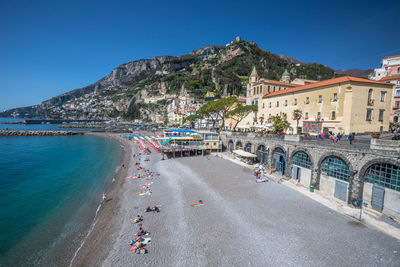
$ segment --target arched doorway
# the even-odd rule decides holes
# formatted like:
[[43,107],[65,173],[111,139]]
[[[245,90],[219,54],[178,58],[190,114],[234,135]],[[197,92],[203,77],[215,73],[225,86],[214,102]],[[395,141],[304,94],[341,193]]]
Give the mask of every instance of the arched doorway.
[[236,149],[237,150],[242,149],[243,146],[241,142],[239,140],[236,144],[235,150]]
[[251,143],[247,143],[244,150],[247,152],[251,153],[252,145]]
[[305,151],[299,150],[293,154],[291,162],[292,162],[292,171],[291,176],[292,178],[297,180],[303,185],[308,187],[311,183],[312,169],[312,162],[310,157]]
[[231,139],[228,143],[228,151],[231,152],[234,150],[234,145],[232,140]]
[[320,181],[320,190],[329,195],[332,195],[336,198],[345,202],[348,202],[349,191],[350,173],[350,169],[348,164],[341,157],[334,155],[326,156],[321,163],[320,170],[321,170]]
[[[382,212],[384,208],[391,210],[396,210],[396,206],[400,203],[397,201],[393,201],[394,199],[400,199],[400,166],[390,163],[382,162],[370,165],[366,170],[364,174],[365,181],[364,190],[367,193],[365,199],[367,202],[371,203],[372,208],[377,211]],[[385,199],[388,200],[392,200],[392,201],[385,201]]]
[[274,168],[276,172],[279,172],[282,176],[285,175],[285,171],[286,163],[285,153],[283,149],[279,147],[278,147],[274,149],[272,156],[272,168]]
[[268,161],[268,156],[269,152],[264,145],[259,145],[257,149],[256,155],[257,155],[258,162],[262,164],[266,164]]

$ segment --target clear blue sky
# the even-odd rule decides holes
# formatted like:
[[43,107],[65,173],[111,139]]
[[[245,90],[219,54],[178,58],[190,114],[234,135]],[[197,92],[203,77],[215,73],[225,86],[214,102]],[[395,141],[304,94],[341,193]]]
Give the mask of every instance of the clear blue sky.
[[377,67],[382,57],[400,53],[400,1],[250,1],[196,1],[192,0],[178,1],[58,1],[20,1],[0,0],[0,110],[21,106],[33,105],[61,93],[93,83],[106,75],[119,64],[142,58],[149,58],[160,55],[175,55],[184,54],[203,46],[215,44],[224,45],[239,35],[247,41],[255,41],[262,48],[275,53],[293,56],[304,62],[318,62],[336,69],[360,68],[364,69]]

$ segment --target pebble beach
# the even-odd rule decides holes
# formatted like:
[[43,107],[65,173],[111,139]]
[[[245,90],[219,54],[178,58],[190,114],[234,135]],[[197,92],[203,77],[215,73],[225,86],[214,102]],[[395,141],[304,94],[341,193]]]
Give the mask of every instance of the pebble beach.
[[[126,152],[122,163],[125,167],[121,169],[112,188],[107,193],[109,198],[103,205],[93,229],[71,263],[72,266],[270,266],[350,266],[396,266],[400,260],[400,253],[393,253],[400,245],[396,239],[364,226],[354,223],[353,219],[337,213],[289,188],[272,181],[260,184],[256,183],[250,170],[225,159],[212,155],[161,160],[160,154],[151,149],[151,154],[138,157],[139,147],[135,142],[120,139]],[[131,222],[138,214],[144,218],[141,224],[144,230],[151,233],[151,243],[147,245],[148,254],[138,255],[131,251],[129,244],[140,226]],[[137,173],[136,166],[137,161],[143,167],[157,174],[151,181],[142,179],[130,179],[126,177]],[[152,194],[140,196],[138,192],[142,190],[140,185],[147,182],[152,182],[151,188]],[[160,213],[144,213],[145,207],[155,205],[160,208]],[[200,200],[205,204],[194,208],[189,205]],[[113,138],[119,138],[116,134]]]

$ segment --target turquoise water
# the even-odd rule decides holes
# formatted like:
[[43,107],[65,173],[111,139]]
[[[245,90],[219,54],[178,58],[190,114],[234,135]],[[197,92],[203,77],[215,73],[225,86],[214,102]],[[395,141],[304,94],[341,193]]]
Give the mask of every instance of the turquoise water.
[[[0,137],[0,266],[17,266],[40,265],[44,266],[66,264],[65,260],[72,256],[89,229],[101,200],[102,193],[110,183],[122,154],[119,143],[105,138],[93,136],[53,136],[49,137]],[[56,255],[60,248],[64,249],[62,259]]]

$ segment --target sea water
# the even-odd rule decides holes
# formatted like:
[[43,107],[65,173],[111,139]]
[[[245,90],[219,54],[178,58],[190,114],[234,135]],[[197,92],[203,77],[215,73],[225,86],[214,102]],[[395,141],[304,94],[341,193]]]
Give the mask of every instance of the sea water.
[[46,136],[44,137],[0,137],[0,266],[66,265],[77,249],[81,244],[93,222],[97,209],[101,203],[102,193],[111,181],[121,156],[122,151],[117,141],[95,136]]

